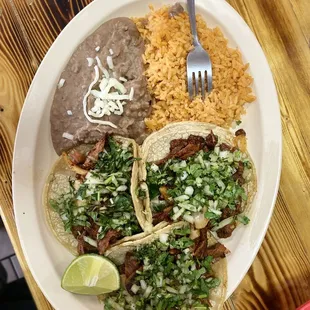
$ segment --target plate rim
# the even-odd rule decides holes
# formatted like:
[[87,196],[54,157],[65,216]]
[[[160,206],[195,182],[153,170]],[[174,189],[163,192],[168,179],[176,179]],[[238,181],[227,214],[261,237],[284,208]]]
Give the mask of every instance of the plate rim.
[[[21,235],[21,230],[20,221],[22,220],[18,215],[18,208],[16,204],[17,196],[17,177],[15,173],[16,162],[17,160],[16,153],[18,148],[20,131],[22,130],[25,111],[32,104],[29,101],[35,84],[43,69],[45,62],[47,62],[50,54],[53,52],[54,46],[58,44],[59,38],[66,35],[68,27],[73,27],[74,23],[78,23],[79,18],[85,11],[90,10],[100,2],[100,0],[95,0],[80,11],[64,28],[53,43],[44,57],[32,81],[26,96],[19,120],[16,132],[12,165],[12,194],[17,231],[23,252],[32,275],[43,293],[50,303],[56,308],[53,300],[50,299],[48,293],[43,286],[32,265],[27,252],[25,241]],[[276,180],[274,184],[274,191],[271,206],[269,212],[265,218],[264,226],[260,234],[260,239],[256,243],[255,250],[252,251],[251,260],[249,260],[244,272],[241,276],[239,281],[234,286],[233,291],[236,289],[248,271],[254,260],[259,250],[267,232],[274,209],[278,193],[280,183],[282,163],[282,127],[280,115],[280,106],[277,92],[271,70],[266,57],[256,37],[244,20],[233,7],[224,0],[218,1],[212,0],[208,0],[208,2],[217,5],[223,6],[234,15],[234,18],[238,18],[240,23],[241,21],[244,26],[244,30],[250,33],[255,39],[260,48],[266,62],[268,74],[271,78],[273,91],[277,102],[277,115],[274,115],[275,122],[277,123],[278,139],[278,153],[276,159],[274,159],[278,162]],[[123,0],[121,4],[117,4],[114,9],[115,9],[121,5],[137,2],[134,0]],[[92,28],[97,27],[93,25]]]

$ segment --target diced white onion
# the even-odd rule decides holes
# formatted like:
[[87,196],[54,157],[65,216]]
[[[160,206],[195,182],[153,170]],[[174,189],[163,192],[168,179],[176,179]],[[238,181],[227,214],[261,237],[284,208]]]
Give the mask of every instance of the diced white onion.
[[182,180],[180,181],[184,181],[188,176],[188,173],[185,171],[184,170],[180,178]]
[[207,184],[204,188],[204,192],[209,196],[213,196],[213,192],[210,191],[210,186],[208,185]]
[[185,194],[189,196],[192,196],[194,192],[194,188],[191,186],[187,186],[185,190]]
[[97,242],[94,240],[86,236],[83,236],[84,241],[91,245],[95,247],[97,247]]
[[143,290],[146,290],[147,286],[146,282],[144,280],[140,280],[140,285]]
[[[134,302],[134,301],[133,297],[129,294],[128,294],[126,290],[126,293],[123,295],[125,295],[124,297],[127,303],[132,305]],[[132,307],[131,307],[132,310],[135,310],[135,306],[134,308]]]
[[71,110],[67,110],[67,114],[71,116],[72,115],[73,115],[72,111]]
[[111,298],[109,300],[109,304],[111,305],[113,309],[118,310],[124,310],[124,308],[117,303]]
[[197,158],[199,162],[203,169],[204,167],[205,169],[205,165],[203,159],[201,155],[200,154]]
[[110,54],[113,55],[114,53],[112,49],[109,49]]
[[65,83],[65,79],[62,78],[62,80],[61,78],[58,84],[58,89],[59,89],[63,87]]
[[129,80],[125,79],[127,78],[121,77],[118,79],[123,82],[127,82]]
[[218,225],[213,228],[212,227],[212,231],[216,232],[217,230],[222,228],[227,225],[231,224],[233,221],[234,217],[230,217],[226,219],[225,219],[218,224]]
[[131,290],[135,295],[139,290],[140,288],[141,287],[135,284],[133,284],[131,288]]
[[210,208],[208,209],[210,213],[211,212],[212,212],[217,215],[221,215],[223,213],[221,211],[214,208]]
[[164,233],[163,233],[159,235],[159,239],[161,243],[166,244],[168,240],[169,236],[168,234]]
[[61,218],[63,221],[67,221],[68,219],[67,215],[65,214],[64,213],[61,217]]
[[186,161],[184,160],[183,159],[180,163],[180,167],[183,168],[185,168],[187,165]]
[[171,293],[178,294],[179,292],[175,289],[169,286],[166,286],[166,290]]
[[152,171],[156,172],[160,169],[159,168],[156,164],[153,163],[150,168],[151,168]]
[[188,214],[184,214],[183,217],[184,220],[192,224],[194,223],[194,219],[193,216],[192,216]]
[[[189,254],[190,253],[190,249],[188,248],[187,248],[182,251],[186,254]],[[102,226],[101,225],[101,227],[102,227]]]
[[225,158],[224,159],[228,157],[229,151],[222,151],[219,153],[219,157],[221,158]]
[[127,186],[126,185],[122,185],[120,186],[115,190],[118,192],[126,191],[127,190]]
[[172,216],[172,219],[175,221],[184,213],[185,209],[183,208],[182,207],[179,211]]
[[181,202],[185,201],[189,199],[189,196],[185,195],[182,195],[177,197],[173,200],[180,202]]
[[100,50],[100,46],[97,46],[95,49],[96,52],[99,52]]
[[94,59],[90,57],[88,57],[86,58],[88,63],[88,67],[91,67],[94,63]]
[[62,136],[64,138],[69,140],[73,140],[74,136],[73,135],[66,132],[64,132]]
[[152,286],[148,286],[145,291],[143,296],[144,298],[148,298],[153,288]]
[[187,287],[188,286],[185,285],[181,286],[179,292],[181,295],[185,293],[187,289]]
[[176,206],[177,207],[173,207],[173,212],[175,213],[179,212],[179,208]]
[[219,179],[216,181],[216,182],[219,187],[221,187],[222,191],[223,190],[225,189],[225,185],[223,181]]
[[181,207],[189,211],[195,212],[197,211],[197,207],[187,202],[182,202],[178,204],[180,208]]
[[202,186],[202,182],[203,182],[202,178],[198,177],[197,177],[195,181],[196,181],[196,183],[197,187],[201,187]]
[[98,178],[97,178],[93,176],[89,177],[84,183],[85,184],[96,185],[100,184],[104,184],[103,181]]

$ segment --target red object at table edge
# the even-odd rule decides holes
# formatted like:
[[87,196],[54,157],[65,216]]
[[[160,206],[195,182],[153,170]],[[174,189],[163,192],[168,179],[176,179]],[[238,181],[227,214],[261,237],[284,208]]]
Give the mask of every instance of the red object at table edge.
[[296,309],[297,310],[310,310],[310,301],[307,302]]

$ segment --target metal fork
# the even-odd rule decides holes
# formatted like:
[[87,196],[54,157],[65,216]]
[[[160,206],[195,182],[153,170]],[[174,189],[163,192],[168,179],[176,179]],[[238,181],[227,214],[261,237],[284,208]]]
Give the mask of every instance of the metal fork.
[[194,50],[190,51],[187,57],[187,74],[188,90],[191,100],[193,99],[195,91],[195,96],[199,95],[199,90],[201,90],[201,94],[203,99],[205,99],[206,83],[207,80],[207,91],[211,93],[212,87],[212,66],[210,58],[207,52],[203,48],[200,43],[198,39],[196,23],[195,10],[195,0],[187,0],[188,10],[190,19],[191,29],[193,40]]

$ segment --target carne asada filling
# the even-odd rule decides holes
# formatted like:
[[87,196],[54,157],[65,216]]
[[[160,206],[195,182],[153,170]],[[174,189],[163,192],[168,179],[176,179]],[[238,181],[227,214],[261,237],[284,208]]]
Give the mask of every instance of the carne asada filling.
[[142,231],[138,223],[135,213],[130,191],[132,167],[134,160],[132,146],[119,144],[115,139],[109,136],[105,149],[105,138],[99,141],[89,153],[86,157],[80,154],[76,151],[70,153],[68,157],[71,165],[75,165],[73,170],[86,169],[87,175],[77,175],[76,180],[70,180],[70,191],[56,200],[51,200],[50,204],[58,213],[61,217],[66,231],[71,232],[78,241],[78,254],[91,253],[97,253],[102,254],[114,243],[120,238],[133,235]]
[[219,143],[217,136],[212,132],[205,138],[198,136],[191,135],[186,139],[176,139],[171,141],[169,154],[164,158],[154,163],[147,163],[147,184],[150,192],[151,206],[153,213],[153,225],[163,221],[171,222],[183,219],[195,225],[197,217],[201,222],[202,213],[207,221],[199,229],[207,225],[214,230],[218,230],[218,234],[223,238],[229,237],[236,226],[236,221],[247,224],[249,219],[241,214],[243,210],[242,206],[247,202],[245,187],[250,178],[252,166],[246,154],[236,148],[225,143]]
[[[189,226],[181,229],[176,229],[169,235],[164,233],[159,236],[159,240],[154,241],[150,244],[142,245],[135,250],[126,254],[125,261],[121,268],[121,277],[123,280],[123,288],[119,291],[110,295],[105,301],[105,309],[133,309],[131,305],[135,305],[135,310],[156,309],[186,309],[198,307],[204,307],[201,309],[209,309],[210,303],[209,298],[211,290],[220,285],[221,280],[216,278],[212,270],[212,264],[217,260],[208,253],[214,253],[219,259],[225,256],[228,251],[224,246],[217,243],[210,248],[219,248],[219,251],[212,250],[208,247],[206,230],[202,231],[205,235],[193,240],[189,238],[190,230]],[[197,247],[206,249],[197,256],[195,252]]]

